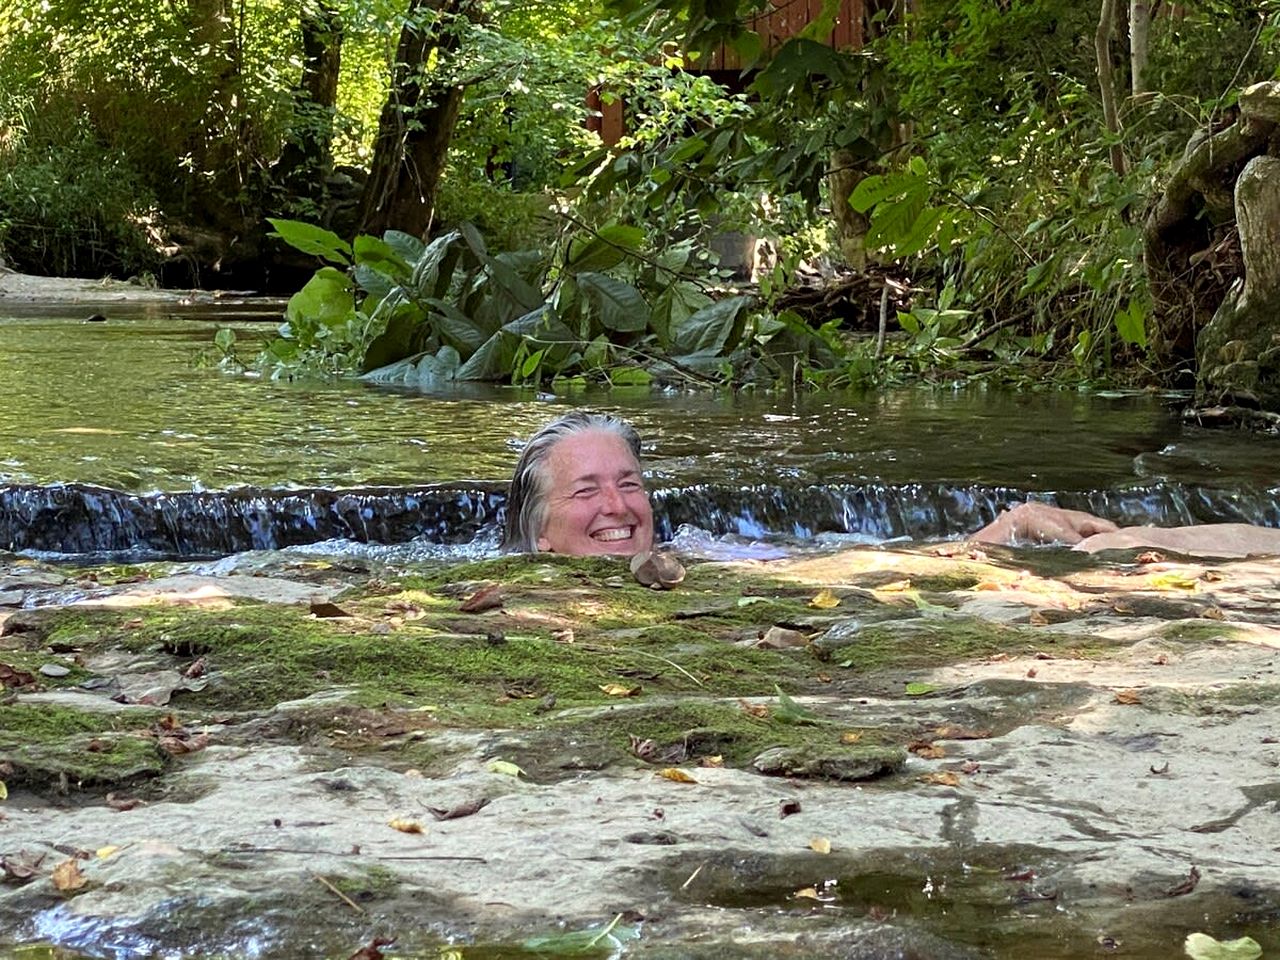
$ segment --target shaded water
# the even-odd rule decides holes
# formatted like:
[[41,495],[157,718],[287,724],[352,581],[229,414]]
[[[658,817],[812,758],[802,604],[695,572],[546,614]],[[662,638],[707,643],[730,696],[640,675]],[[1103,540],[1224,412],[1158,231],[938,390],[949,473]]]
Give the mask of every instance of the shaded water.
[[[520,441],[547,419],[576,405],[621,412],[646,436],[647,465],[665,536],[686,522],[720,535],[810,537],[825,531],[873,538],[952,535],[984,521],[997,506],[1035,490],[1122,519],[1172,521],[1235,519],[1276,524],[1275,488],[1280,482],[1280,440],[1206,431],[1183,423],[1171,398],[1149,395],[914,389],[867,394],[717,394],[614,390],[558,396],[511,388],[476,386],[437,396],[388,392],[357,383],[293,383],[229,374],[209,365],[211,336],[229,316],[151,308],[93,323],[64,315],[0,316],[0,524],[0,547],[73,553],[130,548],[90,530],[60,544],[39,533],[42,523],[64,526],[82,512],[81,526],[122,530],[146,553],[208,554],[337,538],[458,542],[491,530]],[[241,535],[174,548],[174,530],[243,531]],[[392,487],[348,504],[342,516],[329,489]],[[234,316],[242,343],[275,327],[243,312]],[[52,484],[107,486],[109,492],[48,489]],[[399,518],[440,501],[407,525]],[[251,487],[228,498],[219,491]]]

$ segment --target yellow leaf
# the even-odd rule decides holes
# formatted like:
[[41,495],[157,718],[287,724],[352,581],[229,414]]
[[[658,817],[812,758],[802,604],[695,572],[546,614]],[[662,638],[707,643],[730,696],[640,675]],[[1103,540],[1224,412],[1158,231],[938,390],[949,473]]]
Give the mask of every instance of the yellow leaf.
[[1152,575],[1148,580],[1148,585],[1154,589],[1166,591],[1178,590],[1195,591],[1197,587],[1197,580],[1175,571],[1170,571]]
[[694,784],[698,782],[695,778],[681,770],[673,767],[674,768],[665,768],[657,772],[657,776],[659,776],[674,782]]
[[910,578],[898,581],[894,581],[875,588],[877,592],[904,592],[911,589],[911,583]]
[[829,839],[825,837],[814,837],[809,842],[810,849],[819,854],[829,854],[831,851],[831,844]]
[[77,860],[73,858],[65,861],[54,868],[51,879],[56,889],[62,892],[69,892],[80,889],[87,883],[87,879],[80,870]]
[[4,800],[8,798],[7,788],[4,781],[0,781],[0,800]]
[[630,697],[638,695],[641,691],[641,686],[630,687],[620,684],[611,683],[602,685],[598,688],[607,695],[615,697]]
[[122,849],[119,845],[108,845],[96,850],[96,858],[103,860],[107,859]]
[[405,818],[396,818],[388,821],[388,826],[398,831],[411,834],[420,834],[424,832],[424,828],[420,822],[416,820]]
[[814,887],[807,887],[796,891],[792,896],[796,899],[809,899],[817,901],[821,899],[818,893]]
[[1005,585],[1001,583],[987,580],[976,583],[971,589],[975,591],[999,591],[1005,589]]
[[847,731],[841,734],[840,741],[845,744],[852,744],[860,742],[863,733],[859,731]]
[[808,606],[821,609],[828,609],[836,607],[840,604],[840,599],[832,593],[832,591],[824,588],[809,600]]
[[512,777],[519,777],[526,774],[518,765],[507,761],[499,760],[492,760],[485,767],[491,772]]
[[700,758],[699,765],[708,768],[721,768],[725,765],[722,755],[713,755]]
[[922,782],[934,785],[947,786],[957,786],[961,783],[958,775],[950,771],[940,771],[927,774],[919,778]]
[[1133,705],[1142,703],[1140,692],[1135,689],[1127,689],[1118,691],[1115,695],[1114,702],[1124,705]]

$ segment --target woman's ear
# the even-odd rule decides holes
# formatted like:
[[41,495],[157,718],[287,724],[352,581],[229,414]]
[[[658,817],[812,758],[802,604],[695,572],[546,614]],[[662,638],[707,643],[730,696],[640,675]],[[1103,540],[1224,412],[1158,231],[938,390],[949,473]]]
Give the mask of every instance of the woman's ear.
[[551,552],[551,546],[549,540],[544,537],[539,537],[536,542],[536,548],[538,552]]

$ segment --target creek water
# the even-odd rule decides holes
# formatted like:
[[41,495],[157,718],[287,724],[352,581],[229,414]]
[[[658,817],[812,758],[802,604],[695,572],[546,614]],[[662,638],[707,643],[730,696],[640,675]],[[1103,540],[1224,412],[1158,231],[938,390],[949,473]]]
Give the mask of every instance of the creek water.
[[[218,326],[235,325],[244,354],[274,329],[272,313],[250,304],[222,308],[120,307],[103,322],[85,322],[89,309],[0,309],[0,547],[58,553],[137,552],[141,555],[206,555],[329,539],[491,543],[504,486],[523,438],[553,416],[579,405],[623,414],[641,430],[662,535],[670,537],[684,524],[713,536],[768,538],[952,536],[984,522],[1001,505],[1031,493],[1135,523],[1239,520],[1276,525],[1280,440],[1207,430],[1182,422],[1175,395],[919,388],[867,393],[696,393],[633,388],[553,394],[508,387],[468,385],[432,395],[391,391],[356,382],[293,382],[228,372],[217,367],[211,341]],[[243,529],[243,535],[177,536],[177,530]],[[38,532],[51,526],[82,531],[69,539]],[[350,494],[336,507],[334,490]]]

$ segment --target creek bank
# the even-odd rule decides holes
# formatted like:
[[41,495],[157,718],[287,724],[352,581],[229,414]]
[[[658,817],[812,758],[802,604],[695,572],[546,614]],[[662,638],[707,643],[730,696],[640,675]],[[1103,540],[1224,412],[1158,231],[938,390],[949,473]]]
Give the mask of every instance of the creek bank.
[[[643,957],[1080,957],[1111,949],[1126,957],[1178,957],[1186,933],[1255,937],[1268,951],[1280,948],[1280,820],[1279,562],[958,550],[870,550],[770,563],[693,563],[677,591],[644,590],[617,561],[513,556],[455,567],[405,566],[284,554],[246,555],[217,567],[175,563],[72,571],[14,558],[0,562],[0,662],[7,668],[0,738],[10,797],[1,804],[0,949],[46,942],[92,956],[211,955],[345,956],[377,936],[398,938],[388,956],[440,956],[443,943],[480,958],[485,944]],[[74,859],[85,885],[59,891],[52,870]]]

